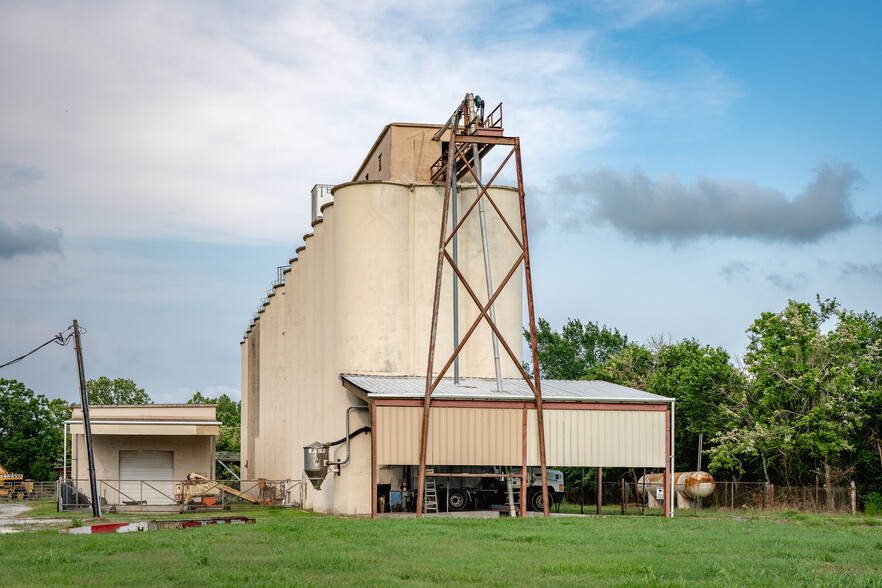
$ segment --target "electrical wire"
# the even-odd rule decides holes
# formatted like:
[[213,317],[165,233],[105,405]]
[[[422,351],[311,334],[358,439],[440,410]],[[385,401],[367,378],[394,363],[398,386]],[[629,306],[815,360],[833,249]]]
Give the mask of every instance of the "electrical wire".
[[[65,346],[69,344],[74,335],[72,325],[65,330],[55,335],[53,338],[27,353],[4,364],[0,365],[0,369],[17,363],[29,356],[33,354],[37,351],[50,344],[55,343],[61,346]],[[86,333],[86,329],[82,327],[79,327],[80,334]]]

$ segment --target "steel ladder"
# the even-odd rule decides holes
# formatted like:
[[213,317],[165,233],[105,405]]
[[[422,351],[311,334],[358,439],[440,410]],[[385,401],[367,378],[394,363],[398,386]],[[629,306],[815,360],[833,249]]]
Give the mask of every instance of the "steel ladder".
[[432,513],[437,514],[439,513],[436,488],[435,479],[431,474],[435,474],[433,469],[427,469],[426,472],[425,490],[424,503],[424,513],[428,514]]

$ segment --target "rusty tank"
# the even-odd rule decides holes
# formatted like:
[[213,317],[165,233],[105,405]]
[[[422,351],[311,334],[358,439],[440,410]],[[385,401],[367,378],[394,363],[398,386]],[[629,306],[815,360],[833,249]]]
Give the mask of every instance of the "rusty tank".
[[[689,499],[705,498],[712,495],[715,489],[715,480],[711,474],[701,471],[695,472],[684,472],[674,473],[673,478],[674,490]],[[652,473],[641,477],[637,483],[637,491],[642,494],[644,490],[651,495],[655,495],[656,489],[664,487],[664,473]]]

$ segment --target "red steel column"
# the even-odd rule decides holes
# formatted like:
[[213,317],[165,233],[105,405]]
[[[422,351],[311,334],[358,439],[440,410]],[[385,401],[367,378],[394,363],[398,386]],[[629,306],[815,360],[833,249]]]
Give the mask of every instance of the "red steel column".
[[534,307],[526,221],[525,200],[519,142],[519,138],[515,136],[515,153],[522,232],[522,241],[524,252],[524,268],[531,338],[532,359],[534,372],[537,413],[539,452],[543,499],[543,509],[545,518],[549,517],[549,501],[547,479],[543,408],[542,402],[540,376]]
[[421,433],[420,455],[416,517],[422,517],[424,496],[426,460],[430,407],[432,389],[434,357],[440,301],[445,245],[445,237],[448,220],[448,210],[450,205],[451,183],[456,181],[453,172],[453,165],[455,153],[456,127],[451,129],[450,143],[448,149],[447,174],[442,214],[435,287],[426,379],[426,390],[424,400],[424,408]]
[[528,410],[526,402],[523,407],[522,426],[522,463],[521,474],[520,497],[520,517],[526,517],[527,503],[527,491],[528,485],[527,470],[528,448]]
[[671,518],[672,494],[672,474],[670,457],[671,437],[671,413],[669,408],[666,412],[666,452],[665,469],[663,486],[664,490],[664,518]]
[[377,433],[376,404],[370,404],[371,440],[371,515],[372,519],[378,518],[377,507],[377,479],[378,475],[377,464]]

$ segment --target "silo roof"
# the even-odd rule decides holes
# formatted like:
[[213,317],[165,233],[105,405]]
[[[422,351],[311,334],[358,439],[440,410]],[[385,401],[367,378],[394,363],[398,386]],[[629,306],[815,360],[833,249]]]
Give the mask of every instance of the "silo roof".
[[[620,385],[598,380],[556,380],[544,379],[540,382],[543,402],[578,402],[651,403],[671,403],[674,399]],[[460,378],[459,384],[454,384],[453,378],[443,378],[432,393],[432,399],[518,401],[531,401],[535,399],[531,389],[522,378],[503,378],[501,391],[497,390],[495,378]],[[340,374],[344,380],[364,391],[369,398],[390,399],[401,399],[424,398],[426,387],[425,377]]]

